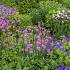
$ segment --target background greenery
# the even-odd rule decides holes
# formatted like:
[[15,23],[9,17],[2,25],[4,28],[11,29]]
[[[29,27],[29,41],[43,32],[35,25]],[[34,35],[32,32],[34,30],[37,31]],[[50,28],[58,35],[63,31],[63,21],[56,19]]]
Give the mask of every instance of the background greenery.
[[[70,36],[70,19],[66,20],[68,21],[62,20],[55,20],[55,18],[52,18],[52,15],[56,13],[58,11],[64,10],[69,11],[70,9],[70,0],[0,0],[0,4],[1,4],[11,7],[16,8],[17,12],[18,10],[17,14],[11,16],[10,19],[12,18],[17,19],[21,19],[21,23],[18,26],[18,28],[23,29],[25,25],[26,26],[29,25],[33,26],[38,24],[39,23],[43,23],[43,25],[48,31],[48,28],[51,32],[51,35],[54,37],[59,38],[60,35],[63,35]],[[31,55],[27,55],[27,56],[22,54],[22,52],[20,51],[22,46],[17,45],[17,47],[13,49],[9,49],[5,47],[0,48],[0,70],[56,70],[59,65],[63,63],[66,63],[66,65],[70,65],[69,58],[62,54],[63,53],[59,51],[61,50],[56,50],[54,55],[46,55],[45,53],[43,57],[42,56],[43,54],[40,53],[40,55],[37,55],[37,53],[34,55],[35,54]],[[68,45],[66,43],[65,47],[66,49],[67,45],[69,50],[70,48],[70,44]]]

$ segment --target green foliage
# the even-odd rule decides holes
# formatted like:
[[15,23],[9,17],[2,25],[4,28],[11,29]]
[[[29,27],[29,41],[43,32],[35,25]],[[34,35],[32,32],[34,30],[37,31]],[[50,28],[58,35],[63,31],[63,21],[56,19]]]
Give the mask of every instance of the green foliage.
[[29,26],[33,25],[32,24],[32,19],[31,21],[32,17],[30,15],[24,14],[25,15],[21,15],[23,16],[23,20],[22,21],[19,25],[18,27],[21,29],[22,29],[26,26],[28,25]]
[[4,4],[11,7],[16,7],[17,6],[15,2],[15,0],[0,0],[0,4]]

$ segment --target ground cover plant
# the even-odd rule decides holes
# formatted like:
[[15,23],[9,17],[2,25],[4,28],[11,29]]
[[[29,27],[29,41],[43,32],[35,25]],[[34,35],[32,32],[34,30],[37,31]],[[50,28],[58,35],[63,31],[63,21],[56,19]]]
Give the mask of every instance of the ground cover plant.
[[33,1],[25,0],[16,0],[7,1],[3,0],[1,1],[0,10],[0,70],[70,70],[70,10],[70,6],[66,5],[69,1],[63,1],[55,0],[57,1],[49,0],[31,0]]

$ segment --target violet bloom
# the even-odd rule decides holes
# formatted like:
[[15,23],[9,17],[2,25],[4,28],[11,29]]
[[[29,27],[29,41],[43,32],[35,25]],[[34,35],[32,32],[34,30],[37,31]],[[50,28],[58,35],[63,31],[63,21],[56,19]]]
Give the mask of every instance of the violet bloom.
[[64,46],[64,43],[60,43],[60,46]]
[[55,39],[53,39],[53,42],[55,43],[59,42]]
[[66,37],[64,38],[66,41],[70,41],[70,37]]
[[68,55],[66,56],[70,56],[70,52],[66,54]]
[[49,44],[46,49],[47,52],[49,53],[52,47],[50,44]]
[[55,46],[57,49],[61,47],[60,46],[59,44],[55,44],[57,45]]
[[13,14],[11,13],[15,14],[16,12],[17,11],[13,8],[10,8],[8,12],[9,14]]
[[39,51],[41,51],[41,48],[37,46],[36,49]]
[[44,43],[47,45],[48,41],[48,39],[45,39]]
[[5,29],[5,26],[3,25],[2,24],[1,29]]
[[64,68],[65,68],[63,64],[61,65],[56,69],[59,70],[64,70]]
[[56,46],[55,46],[57,49],[62,47],[64,44],[62,43],[57,42]]
[[48,49],[45,50],[49,53],[50,51],[49,47]]
[[66,49],[62,48],[62,52],[65,53],[66,51]]
[[9,48],[11,49],[13,47],[10,43]]
[[32,44],[28,44],[27,47],[30,48],[34,45]]
[[7,19],[4,21],[7,23],[9,23],[9,20]]
[[65,69],[63,70],[70,70],[70,68],[69,67],[65,67]]
[[38,36],[35,37],[38,39],[42,38],[38,35]]
[[52,37],[50,36],[46,36],[46,39],[48,39],[52,40]]
[[38,39],[36,43],[37,44],[39,44],[40,46],[41,42],[41,39]]
[[43,43],[42,46],[45,50],[46,46],[45,43],[44,45]]
[[15,23],[15,20],[10,21],[13,23]]
[[24,31],[23,29],[23,33],[28,33],[27,27]]
[[7,8],[3,5],[0,5],[0,9],[4,12],[6,9]]

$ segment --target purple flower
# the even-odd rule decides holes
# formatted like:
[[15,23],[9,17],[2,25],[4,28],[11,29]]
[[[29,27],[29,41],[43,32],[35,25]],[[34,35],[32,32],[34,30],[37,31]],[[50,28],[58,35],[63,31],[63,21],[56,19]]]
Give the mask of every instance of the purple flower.
[[46,36],[46,38],[52,40],[52,37],[50,36]]
[[63,70],[70,70],[70,68],[69,67],[65,67],[65,69]]
[[70,53],[67,53],[67,56],[70,56]]
[[46,50],[49,54],[50,50],[48,47]]
[[42,38],[38,35],[38,36],[35,37],[38,39]]
[[64,43],[60,43],[60,46],[64,46]]
[[46,45],[42,44],[42,46],[45,50],[46,46]]
[[6,9],[7,8],[3,5],[0,5],[0,9],[4,12]]
[[9,20],[7,19],[4,21],[7,23],[9,23]]
[[53,47],[49,44],[46,49],[47,52],[49,53],[52,48]]
[[41,48],[37,46],[36,49],[39,51],[41,51]]
[[55,46],[57,49],[62,47],[64,44],[62,43],[57,42],[56,46]]
[[57,45],[55,46],[57,49],[61,47],[60,46],[59,44],[55,44]]
[[65,66],[64,68],[64,64],[60,65],[57,69],[58,70],[64,70]]
[[70,41],[70,37],[65,37],[64,39],[68,41]]
[[16,12],[17,11],[13,8],[10,8],[8,12],[9,14],[13,14],[11,13],[15,14]]
[[13,47],[11,43],[9,46],[10,49]]
[[30,48],[34,45],[32,44],[31,44],[26,45]]
[[15,23],[15,20],[10,21],[13,23]]
[[63,53],[66,52],[66,51],[63,47],[62,50]]

